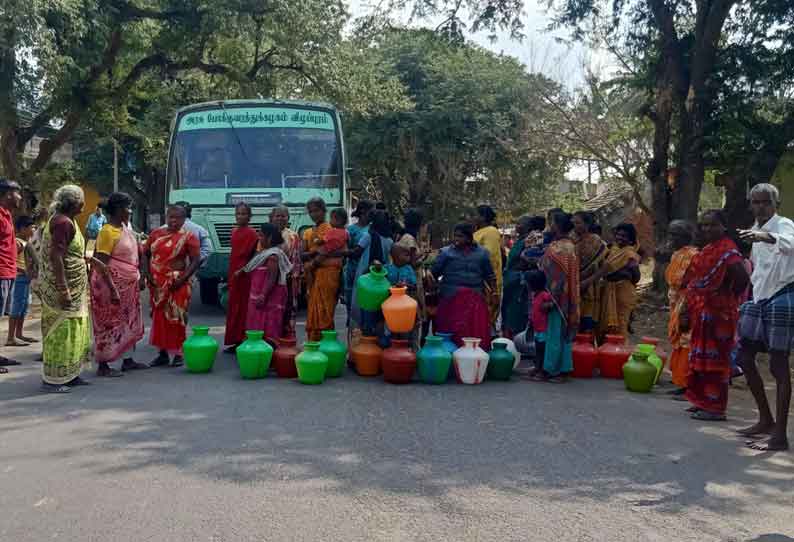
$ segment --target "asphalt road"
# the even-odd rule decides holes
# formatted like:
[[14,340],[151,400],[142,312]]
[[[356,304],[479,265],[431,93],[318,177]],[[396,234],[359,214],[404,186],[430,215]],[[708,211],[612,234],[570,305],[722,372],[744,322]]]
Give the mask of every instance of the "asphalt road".
[[[752,421],[753,413],[746,391],[734,392],[729,423],[714,425],[690,420],[682,413],[685,404],[671,401],[662,390],[649,396],[627,394],[618,381],[578,381],[565,385],[537,384],[519,380],[470,387],[459,385],[397,387],[350,374],[315,388],[284,380],[241,381],[232,356],[220,356],[211,375],[189,375],[178,369],[153,369],[116,379],[101,379],[64,397],[38,394],[40,366],[31,347],[15,354],[25,363],[0,379],[0,542],[81,541],[433,541],[737,541],[794,542],[794,454],[765,454],[747,451],[731,431]],[[211,324],[214,335],[222,335],[223,315],[198,308],[192,321]],[[152,359],[154,350],[141,347],[140,359]]]

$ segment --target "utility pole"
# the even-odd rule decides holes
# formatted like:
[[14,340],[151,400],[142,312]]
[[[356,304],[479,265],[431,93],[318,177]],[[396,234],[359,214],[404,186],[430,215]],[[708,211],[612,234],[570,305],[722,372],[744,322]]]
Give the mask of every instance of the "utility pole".
[[113,188],[114,192],[119,192],[118,173],[118,144],[116,139],[114,137],[113,142],[114,157],[113,172]]

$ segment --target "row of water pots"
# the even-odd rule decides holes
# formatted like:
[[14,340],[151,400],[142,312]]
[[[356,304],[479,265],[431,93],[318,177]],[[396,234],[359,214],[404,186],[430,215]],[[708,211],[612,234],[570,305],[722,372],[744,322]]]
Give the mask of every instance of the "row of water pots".
[[615,379],[623,379],[628,390],[636,392],[649,392],[660,378],[664,365],[664,354],[658,347],[659,340],[644,336],[634,350],[627,343],[623,335],[607,335],[605,343],[599,347],[595,347],[592,334],[578,334],[573,345],[573,378],[592,378],[597,368],[601,377]]
[[[479,347],[480,339],[465,337],[463,347],[458,348],[452,340],[452,334],[440,334],[427,337],[425,346],[415,354],[410,348],[409,341],[393,339],[390,348],[380,349],[375,337],[364,336],[350,354],[357,371],[361,376],[374,376],[383,372],[385,381],[396,384],[410,383],[417,368],[421,381],[438,385],[446,381],[453,370],[459,381],[468,384],[479,384],[485,379],[508,380],[521,359],[511,340],[505,339],[494,339],[490,354]],[[304,384],[321,384],[326,378],[341,377],[348,353],[347,347],[338,340],[336,330],[323,331],[321,342],[305,342],[303,352],[298,351],[294,338],[279,339],[276,351],[264,340],[262,331],[247,331],[247,340],[235,350],[242,379],[258,379],[266,377],[272,363],[277,376],[283,378],[296,378]],[[194,326],[192,335],[183,345],[186,368],[190,373],[206,373],[212,370],[219,347],[218,343],[210,334],[207,326]]]
[[[264,340],[262,331],[246,331],[247,339],[235,350],[241,377],[245,379],[263,379],[268,373],[272,364],[277,376],[281,378],[297,378],[301,382],[307,384],[320,384],[327,378],[341,377],[347,357],[347,347],[338,340],[336,330],[322,331],[322,340],[318,342],[306,342],[302,352],[297,350],[295,338],[285,338],[279,339],[275,350]],[[209,328],[205,326],[194,326],[193,335],[186,340],[183,346],[185,363],[188,373],[206,373],[212,370],[219,347],[218,342],[208,334]]]
[[408,341],[394,340],[389,348],[381,349],[378,345],[375,337],[363,336],[358,344],[351,349],[351,358],[360,376],[376,376],[382,372],[385,381],[395,384],[405,384],[412,381],[414,373],[418,372],[419,380],[431,384],[442,384],[454,375],[459,382],[466,384],[479,384],[487,377],[494,380],[508,380],[521,359],[512,342],[506,339],[494,339],[490,353],[485,352],[480,346],[480,338],[463,338],[464,346],[458,348],[452,340],[452,334],[438,333],[426,338],[425,344],[416,354],[410,349]]

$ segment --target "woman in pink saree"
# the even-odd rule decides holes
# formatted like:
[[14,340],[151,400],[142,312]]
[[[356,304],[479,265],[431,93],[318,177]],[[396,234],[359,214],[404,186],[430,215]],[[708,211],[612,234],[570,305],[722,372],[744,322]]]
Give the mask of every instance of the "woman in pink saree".
[[98,376],[109,377],[120,376],[121,372],[111,368],[108,364],[123,358],[122,371],[148,368],[148,366],[134,361],[132,351],[137,342],[144,336],[144,329],[140,301],[139,247],[136,237],[126,224],[129,220],[132,200],[128,194],[117,192],[109,197],[105,206],[109,221],[102,227],[97,239],[90,283],[94,344],[94,357],[98,364]]
[[270,223],[266,223],[261,226],[260,235],[260,247],[262,248],[240,272],[251,274],[251,284],[246,326],[246,330],[263,330],[267,340],[275,345],[277,339],[284,337],[288,331],[289,293],[287,282],[292,265],[284,251],[280,248],[284,240],[277,226]]

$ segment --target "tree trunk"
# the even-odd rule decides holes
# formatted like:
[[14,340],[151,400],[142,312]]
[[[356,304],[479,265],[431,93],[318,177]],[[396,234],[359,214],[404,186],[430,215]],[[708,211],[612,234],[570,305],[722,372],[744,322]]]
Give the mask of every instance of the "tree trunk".
[[18,125],[17,103],[14,93],[14,84],[17,67],[16,60],[15,36],[16,32],[15,28],[7,27],[2,30],[2,46],[0,46],[0,165],[2,165],[2,173],[5,177],[15,180],[19,179],[18,150],[18,139],[17,135]]
[[653,119],[654,126],[653,149],[653,156],[646,171],[646,175],[651,185],[654,237],[656,248],[653,282],[653,289],[660,292],[666,288],[664,273],[669,262],[669,254],[665,255],[665,251],[670,211],[670,193],[668,181],[669,151],[671,132],[671,125],[675,99],[675,94],[671,74],[672,66],[667,62],[663,62],[657,77],[655,108]]

